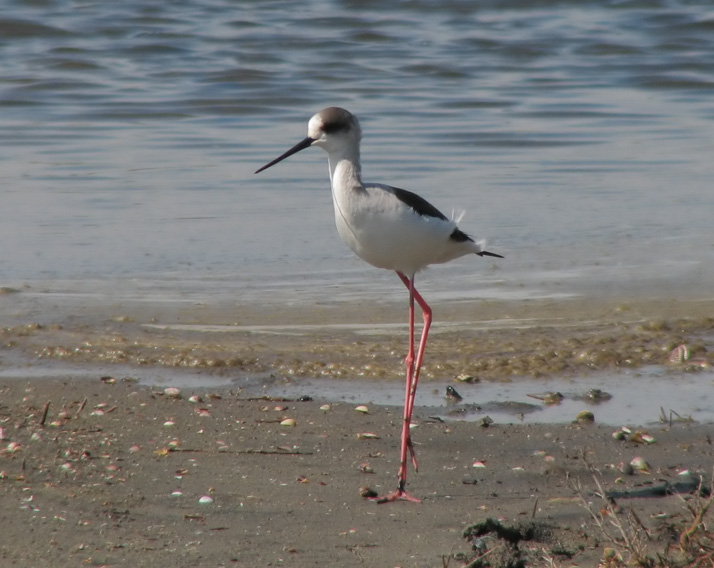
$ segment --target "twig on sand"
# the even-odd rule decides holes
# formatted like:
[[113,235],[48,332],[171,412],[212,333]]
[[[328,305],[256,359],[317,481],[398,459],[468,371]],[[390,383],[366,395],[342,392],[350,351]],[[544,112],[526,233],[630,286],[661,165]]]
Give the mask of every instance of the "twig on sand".
[[85,397],[82,401],[79,407],[75,413],[74,418],[77,418],[83,410],[85,407],[88,401],[89,400]]
[[40,427],[44,427],[47,418],[50,405],[50,404],[49,400],[44,406],[43,408],[43,412],[42,417],[40,421]]

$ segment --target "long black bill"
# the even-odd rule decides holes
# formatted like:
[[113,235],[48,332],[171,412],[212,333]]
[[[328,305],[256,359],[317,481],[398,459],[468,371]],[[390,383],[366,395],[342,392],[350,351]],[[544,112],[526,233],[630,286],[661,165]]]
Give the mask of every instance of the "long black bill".
[[499,258],[504,258],[502,255],[486,251],[482,251],[478,253],[475,253],[480,256],[487,256]]
[[298,152],[312,145],[316,140],[310,137],[307,137],[304,139],[289,150],[277,158],[262,167],[255,172],[255,174],[259,173],[267,169],[281,161]]

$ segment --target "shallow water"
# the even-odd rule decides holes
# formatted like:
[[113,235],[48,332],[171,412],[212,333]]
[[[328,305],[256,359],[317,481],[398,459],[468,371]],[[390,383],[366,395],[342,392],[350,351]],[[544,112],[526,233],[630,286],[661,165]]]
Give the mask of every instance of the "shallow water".
[[[667,372],[655,367],[639,371],[622,374],[602,374],[576,379],[555,378],[501,383],[484,382],[472,385],[460,385],[453,382],[424,383],[418,394],[418,421],[433,417],[450,420],[482,421],[486,416],[498,423],[563,423],[574,422],[581,411],[592,411],[596,422],[616,426],[634,426],[664,424],[683,420],[704,423],[714,422],[714,390],[709,374],[683,374]],[[354,381],[340,381],[325,388],[325,381],[314,380],[271,385],[263,390],[266,394],[291,398],[310,396],[316,400],[352,402],[356,405],[365,403],[399,405],[403,404],[404,386],[396,382]],[[598,403],[590,402],[586,395],[590,389],[598,389],[612,398]],[[547,404],[542,400],[548,393],[561,393],[564,398],[559,404]],[[446,386],[453,386],[464,400],[455,403],[446,396]]]
[[[622,373],[601,373],[585,377],[520,380],[505,382],[481,382],[474,384],[457,384],[452,381],[424,381],[418,391],[415,423],[435,418],[447,421],[482,421],[489,418],[496,423],[571,423],[583,411],[591,411],[597,423],[618,427],[665,426],[672,422],[714,423],[714,387],[710,373],[688,373],[654,367]],[[230,376],[205,372],[158,368],[141,368],[114,365],[110,369],[113,378],[136,381],[155,388],[178,387],[186,393],[201,392],[206,389],[227,388],[240,397],[296,400],[307,396],[317,401],[375,405],[402,406],[404,391],[401,381],[380,381],[365,379],[342,379],[328,383],[323,379],[279,379],[264,376],[240,379]],[[53,364],[49,365],[4,366],[0,371],[0,380],[15,379],[52,380],[83,377],[89,380],[97,380],[97,369],[80,365]],[[607,399],[594,403],[587,395],[591,389],[600,390]],[[565,398],[556,405],[544,401],[549,393],[560,393]],[[463,400],[457,402],[446,396],[446,386],[454,387]]]
[[713,164],[714,15],[708,2],[617,2],[584,6],[581,2],[517,3],[412,2],[395,4],[322,1],[288,9],[284,2],[185,1],[147,6],[141,2],[82,4],[59,0],[39,3],[13,2],[0,18],[0,107],[5,109],[0,130],[3,196],[0,211],[0,274],[6,287],[38,283],[84,293],[87,280],[141,290],[158,286],[164,295],[231,293],[237,302],[306,301],[327,295],[348,299],[373,296],[375,288],[401,294],[399,282],[364,266],[345,249],[334,231],[324,154],[306,152],[257,177],[251,172],[304,136],[308,116],[325,105],[344,105],[363,117],[365,177],[421,192],[447,213],[466,210],[463,226],[508,258],[494,265],[466,258],[424,275],[424,289],[443,298],[540,297],[555,294],[709,292],[714,241],[711,225]]
[[[647,302],[612,305],[597,301],[589,305],[580,300],[544,300],[514,304],[513,300],[483,304],[447,303],[431,333],[416,401],[420,418],[436,416],[454,420],[480,420],[486,415],[499,422],[571,422],[582,409],[592,408],[598,423],[632,426],[657,423],[661,417],[712,423],[714,318],[701,315],[712,312],[712,302]],[[243,397],[310,397],[325,401],[397,405],[402,401],[407,325],[396,322],[404,310],[387,302],[379,303],[378,315],[360,305],[336,304],[265,308],[259,305],[251,311],[225,306],[217,310],[212,304],[163,302],[151,297],[127,311],[127,304],[101,305],[101,294],[86,305],[86,297],[56,297],[65,314],[60,325],[25,324],[0,329],[0,380],[85,378],[94,382],[102,377],[127,378],[157,387],[178,386],[191,391],[223,386]],[[595,388],[610,394],[607,400],[593,406],[585,394]],[[465,400],[456,405],[444,398],[447,385],[456,388]],[[560,392],[565,399],[557,405],[544,404],[548,392]],[[14,297],[31,301],[32,294],[19,292]]]

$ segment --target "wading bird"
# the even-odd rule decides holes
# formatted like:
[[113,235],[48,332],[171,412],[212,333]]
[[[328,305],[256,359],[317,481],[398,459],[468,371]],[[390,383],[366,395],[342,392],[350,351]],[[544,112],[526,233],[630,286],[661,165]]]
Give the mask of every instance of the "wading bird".
[[[309,120],[307,137],[279,157],[257,170],[256,174],[308,147],[317,146],[328,152],[329,170],[337,230],[344,243],[363,260],[376,267],[395,271],[409,291],[409,349],[405,360],[406,370],[406,384],[397,490],[377,500],[381,503],[399,500],[420,501],[406,492],[407,460],[408,452],[416,471],[417,463],[410,433],[410,427],[419,375],[432,317],[431,309],[415,288],[415,274],[431,264],[444,263],[468,254],[504,258],[497,254],[486,251],[481,244],[459,229],[456,222],[448,218],[423,198],[409,191],[382,184],[363,182],[361,176],[360,151],[361,129],[355,116],[342,108],[331,107],[318,112]],[[415,299],[423,313],[423,329],[416,353],[414,349],[414,303]]]

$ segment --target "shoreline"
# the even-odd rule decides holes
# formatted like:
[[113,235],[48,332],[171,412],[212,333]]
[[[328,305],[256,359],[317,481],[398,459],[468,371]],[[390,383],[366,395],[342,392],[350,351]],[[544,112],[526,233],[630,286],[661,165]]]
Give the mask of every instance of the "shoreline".
[[[503,420],[539,421],[570,422],[579,411],[592,406],[587,393],[592,390],[604,390],[612,399],[597,408],[606,422],[640,424],[656,422],[663,411],[711,422],[712,374],[714,346],[714,300],[665,298],[624,301],[574,300],[514,302],[440,303],[427,348],[417,404],[444,418],[479,420],[484,414]],[[207,305],[81,303],[81,308],[44,306],[42,319],[22,318],[22,293],[5,295],[2,301],[17,304],[17,317],[24,323],[0,329],[0,378],[96,378],[107,375],[132,377],[147,385],[232,386],[249,395],[299,396],[304,393],[327,401],[360,400],[384,405],[401,404],[406,331],[403,306],[385,302],[380,310],[367,310],[362,303],[339,305],[223,307]],[[446,385],[455,386],[465,401],[456,409],[443,397]],[[559,408],[538,399],[560,391],[567,399]]]

